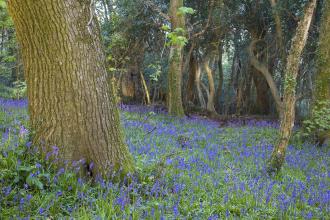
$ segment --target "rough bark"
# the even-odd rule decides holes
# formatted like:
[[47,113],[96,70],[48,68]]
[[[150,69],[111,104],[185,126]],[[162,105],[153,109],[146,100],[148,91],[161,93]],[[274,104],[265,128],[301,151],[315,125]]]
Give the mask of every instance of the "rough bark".
[[[183,53],[183,49],[182,45],[176,43],[172,43],[170,50],[169,64],[168,83],[168,108],[169,114],[177,116],[183,116],[184,114],[182,99],[181,85],[182,79],[182,73]],[[170,0],[170,15],[171,19],[172,31],[178,28],[185,29],[185,19],[184,15],[179,13],[179,8],[183,7],[183,0]]]
[[295,116],[295,108],[296,98],[295,94],[296,86],[296,81],[298,73],[300,60],[301,55],[306,43],[310,26],[313,16],[316,5],[316,0],[312,0],[306,8],[305,13],[303,19],[299,23],[297,28],[296,33],[292,41],[291,48],[287,59],[287,63],[285,75],[284,89],[283,106],[283,113],[280,118],[280,127],[279,142],[274,149],[269,162],[268,167],[268,172],[270,173],[279,172],[283,164],[285,159],[286,149],[288,145],[291,135],[294,124]]
[[[324,3],[321,27],[320,32],[319,47],[317,55],[318,62],[318,69],[316,78],[315,83],[315,97],[314,106],[318,105],[318,108],[330,108],[330,1],[325,1]],[[327,143],[329,144],[330,136],[330,130],[321,132],[318,136],[319,136],[319,141],[318,141],[321,145]]]
[[34,143],[40,146],[40,150],[53,151],[52,145],[58,147],[58,157],[61,162],[71,162],[85,159],[88,166],[94,164],[92,171],[93,175],[107,175],[116,170],[121,169],[125,172],[132,171],[133,165],[132,158],[124,141],[123,133],[120,125],[119,112],[116,106],[113,88],[108,86],[105,58],[100,40],[100,35],[97,20],[93,13],[90,1],[60,0],[8,0],[8,7],[16,27],[17,37],[22,49],[22,55],[28,89],[30,124],[32,130]]

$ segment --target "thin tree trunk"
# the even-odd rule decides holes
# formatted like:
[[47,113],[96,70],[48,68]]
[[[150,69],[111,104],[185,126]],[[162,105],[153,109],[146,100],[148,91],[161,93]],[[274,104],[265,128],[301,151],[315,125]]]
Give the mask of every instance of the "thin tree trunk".
[[285,50],[283,34],[281,22],[281,20],[278,7],[277,6],[277,0],[270,0],[271,6],[272,6],[274,21],[275,19],[276,32],[276,36],[277,40],[278,48],[280,52],[280,58],[282,62],[282,65],[285,65]]
[[204,68],[207,74],[209,86],[208,100],[207,103],[207,109],[209,112],[216,113],[215,108],[214,102],[215,92],[215,88],[213,76],[213,72],[209,65],[210,65],[210,60],[211,59],[207,58],[206,59],[204,62]]
[[198,64],[197,62],[197,68],[195,73],[196,73],[195,79],[195,83],[197,91],[199,103],[202,109],[205,109],[206,107],[205,98],[204,100],[203,94],[201,88],[201,68]]
[[104,18],[106,23],[109,23],[109,13],[107,4],[105,0],[102,0],[102,4],[104,9]]
[[224,78],[223,71],[222,57],[223,55],[223,48],[222,41],[220,41],[219,44],[219,58],[218,63],[219,75],[219,79],[218,86],[216,94],[216,103],[215,103],[218,113],[221,113],[221,108],[222,108],[221,104],[221,100],[223,85]]
[[301,55],[306,43],[310,26],[313,16],[316,5],[316,0],[312,0],[308,5],[305,11],[304,18],[299,22],[296,33],[293,39],[289,55],[288,55],[286,71],[285,75],[284,88],[283,109],[283,113],[280,118],[281,119],[280,130],[279,142],[274,149],[269,162],[268,167],[268,172],[271,173],[275,172],[279,172],[283,164],[285,159],[286,149],[288,145],[291,135],[292,129],[294,125],[295,115],[295,108],[296,98],[295,94],[296,86],[296,81],[299,68],[300,59]]
[[8,0],[8,7],[16,27],[17,37],[22,49],[22,55],[28,88],[29,112],[34,144],[46,147],[47,151],[52,151],[55,145],[58,149],[58,158],[63,162],[67,161],[71,162],[85,159],[87,167],[95,169],[89,171],[96,175],[105,176],[116,170],[120,169],[124,172],[133,171],[133,160],[124,141],[123,133],[120,125],[119,112],[116,105],[113,88],[108,85],[105,58],[100,40],[100,33],[98,23],[93,11],[90,1],[60,0],[46,0],[42,1],[28,0]]
[[145,80],[144,76],[142,72],[140,72],[141,82],[143,86],[145,95],[146,103],[148,105],[150,105],[151,104],[150,95],[147,84]]
[[[183,48],[180,43],[172,43],[170,50],[169,66],[168,83],[168,109],[170,114],[177,116],[183,116],[184,114],[183,106],[182,101],[182,95],[181,86],[182,78]],[[179,8],[183,7],[183,0],[170,0],[170,12],[172,28],[172,32],[178,28],[185,29],[185,19],[184,15],[179,13]]]

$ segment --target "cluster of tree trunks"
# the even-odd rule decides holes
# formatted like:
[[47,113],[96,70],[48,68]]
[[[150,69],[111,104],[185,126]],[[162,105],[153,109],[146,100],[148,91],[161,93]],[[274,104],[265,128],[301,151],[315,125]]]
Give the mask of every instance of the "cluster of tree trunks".
[[[46,0],[42,2],[33,0],[8,0],[8,6],[16,27],[18,40],[22,47],[22,55],[28,87],[29,110],[34,143],[50,151],[57,145],[62,162],[85,159],[88,167],[94,163],[93,175],[106,175],[114,171],[129,172],[133,170],[133,161],[124,140],[113,88],[108,84],[104,53],[100,38],[100,32],[93,6],[93,1],[74,1]],[[280,17],[275,0],[270,0],[276,28],[277,45],[280,55],[281,65],[285,66],[283,99],[273,76],[273,62],[269,63],[268,45],[265,32],[267,28],[263,19],[256,23],[245,24],[252,42],[247,49],[249,59],[243,60],[244,53],[239,51],[235,41],[235,53],[233,57],[231,88],[235,89],[236,100],[224,107],[219,97],[224,97],[223,92],[224,75],[222,65],[224,31],[220,29],[210,32],[210,36],[218,40],[205,46],[200,38],[207,39],[204,35],[215,21],[211,19],[218,7],[222,6],[221,1],[210,1],[206,25],[202,30],[191,37],[191,47],[184,61],[184,46],[180,43],[172,42],[170,46],[167,94],[163,94],[159,87],[154,88],[153,95],[149,94],[148,86],[143,74],[143,62],[145,51],[144,42],[133,54],[126,72],[122,76],[120,82],[121,96],[149,103],[157,98],[162,99],[166,96],[169,113],[176,116],[183,116],[182,78],[184,72],[188,70],[188,79],[186,87],[185,105],[196,104],[213,114],[228,113],[230,106],[234,106],[238,115],[244,112],[264,114],[270,114],[272,101],[274,102],[281,121],[279,142],[275,147],[268,165],[268,172],[278,172],[282,166],[295,119],[296,85],[301,55],[306,43],[317,0],[311,0],[306,8],[304,16],[298,24],[288,57],[285,59],[285,49]],[[319,67],[316,83],[315,103],[330,100],[329,62],[330,4],[326,0],[321,28],[320,45],[318,53]],[[171,23],[172,32],[176,32],[179,37],[186,37],[185,31],[176,31],[186,29],[185,14],[179,11],[183,6],[183,0],[170,0],[169,15],[164,15]],[[103,0],[105,15],[104,19],[108,20],[112,1]],[[254,109],[249,108],[254,86],[256,97]],[[251,14],[257,15],[258,7],[251,7]],[[329,138],[329,130],[320,136],[324,139]],[[218,88],[215,81],[216,72],[218,72]],[[207,85],[203,84],[204,79],[208,81]]]

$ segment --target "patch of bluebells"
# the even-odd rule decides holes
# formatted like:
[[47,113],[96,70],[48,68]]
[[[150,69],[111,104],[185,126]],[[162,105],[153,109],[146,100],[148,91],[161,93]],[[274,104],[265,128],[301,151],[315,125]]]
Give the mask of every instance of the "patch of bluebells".
[[[122,124],[125,130],[127,143],[135,159],[139,176],[129,176],[130,181],[124,184],[98,179],[96,183],[91,183],[77,176],[83,160],[71,164],[72,168],[49,168],[50,161],[38,161],[38,152],[32,149],[31,143],[20,145],[20,140],[28,134],[26,127],[20,127],[23,123],[16,129],[12,129],[12,124],[7,126],[7,131],[3,133],[0,149],[0,155],[6,159],[24,147],[30,160],[17,154],[17,158],[21,161],[12,171],[18,167],[31,165],[34,169],[26,176],[38,177],[44,173],[46,178],[40,178],[44,187],[39,189],[28,184],[24,179],[16,184],[0,177],[0,217],[35,218],[59,218],[70,217],[79,219],[83,216],[92,219],[122,218],[143,219],[200,219],[251,218],[318,219],[328,219],[330,211],[329,149],[317,148],[308,144],[300,148],[293,145],[289,146],[284,169],[279,176],[269,177],[265,172],[265,164],[273,148],[278,123],[270,121],[262,121],[252,120],[244,122],[232,120],[223,127],[217,122],[195,116],[180,119],[168,116],[165,110],[155,111],[154,107],[146,107],[121,105]],[[47,159],[56,159],[58,148],[54,146]],[[15,105],[12,101],[6,104],[13,111]],[[27,107],[18,103],[17,109]],[[185,138],[184,145],[180,140],[180,136]],[[0,161],[0,169],[4,166]]]

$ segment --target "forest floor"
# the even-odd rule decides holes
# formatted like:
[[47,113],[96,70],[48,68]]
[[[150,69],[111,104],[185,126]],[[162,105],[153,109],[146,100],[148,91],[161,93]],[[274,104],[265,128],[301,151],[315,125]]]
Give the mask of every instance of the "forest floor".
[[163,112],[139,106],[121,106],[121,117],[126,136],[127,143],[135,159],[136,169],[140,175],[139,179],[125,185],[100,180],[96,183],[91,183],[78,178],[73,169],[56,169],[50,161],[42,160],[29,141],[27,104],[25,100],[20,101],[0,100],[0,219],[16,219],[20,218],[43,219],[55,219],[71,217],[75,219],[155,219],[308,219],[330,219],[330,211],[330,150],[326,148],[319,148],[307,143],[292,142],[288,149],[285,166],[279,175],[270,177],[265,173],[265,165],[276,140],[278,124],[274,121],[254,120],[231,120],[221,125],[217,122],[196,116],[181,119],[168,116]]

